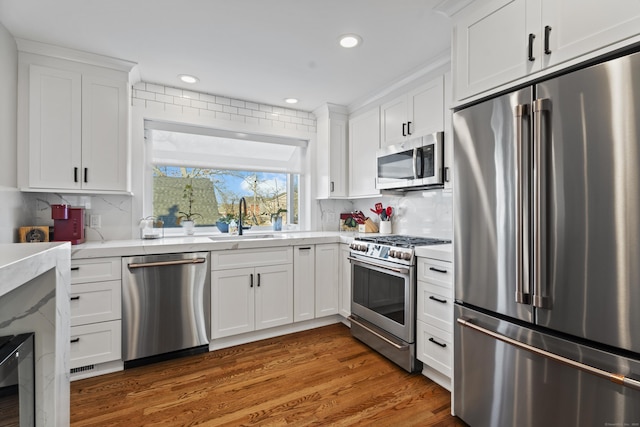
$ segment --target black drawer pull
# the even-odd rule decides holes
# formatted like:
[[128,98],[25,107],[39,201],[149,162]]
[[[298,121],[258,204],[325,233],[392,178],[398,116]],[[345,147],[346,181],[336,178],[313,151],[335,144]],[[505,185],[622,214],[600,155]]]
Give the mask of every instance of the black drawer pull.
[[447,302],[446,300],[437,298],[433,296],[429,296],[429,299],[436,301],[440,303],[446,304]]
[[254,278],[253,274],[250,274],[250,288],[253,288],[254,284]]
[[300,251],[305,250],[311,250],[311,247],[300,247],[299,249]]
[[432,338],[429,338],[429,341],[443,348],[447,347],[445,343],[441,343]]
[[410,121],[408,121],[407,124],[407,134],[410,135],[412,134],[410,128],[412,122]]
[[550,33],[552,29],[550,26],[545,26],[545,32],[544,49],[544,53],[548,55],[552,53],[550,49]]
[[71,271],[79,271],[80,267],[78,266],[74,266],[76,267],[71,267]]
[[446,274],[447,272],[447,270],[440,269],[432,267],[430,267],[429,270],[434,271],[440,273]]
[[80,298],[80,296],[72,296],[70,299],[72,301],[81,299]]
[[403,123],[402,126],[402,134],[403,136],[407,136],[406,129],[406,123]]
[[535,61],[535,57],[533,55],[533,44],[535,37],[535,35],[531,33],[529,34],[528,43],[528,60],[532,62]]
[[74,182],[77,183],[78,181],[78,168],[76,167],[74,167]]
[[80,339],[78,336],[77,338],[72,339],[71,338],[70,343],[76,343],[80,341]]
[[88,183],[88,168],[84,168],[84,182],[87,183]]

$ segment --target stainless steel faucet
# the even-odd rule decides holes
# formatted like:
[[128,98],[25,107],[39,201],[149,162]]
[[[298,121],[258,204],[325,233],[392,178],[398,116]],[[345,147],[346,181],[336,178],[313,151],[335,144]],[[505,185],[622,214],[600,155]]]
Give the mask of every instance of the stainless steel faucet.
[[246,201],[244,197],[242,197],[239,202],[239,210],[238,231],[238,235],[243,235],[243,225],[242,221],[243,215],[243,204],[244,206],[244,213],[246,216],[246,209],[247,209],[246,205]]

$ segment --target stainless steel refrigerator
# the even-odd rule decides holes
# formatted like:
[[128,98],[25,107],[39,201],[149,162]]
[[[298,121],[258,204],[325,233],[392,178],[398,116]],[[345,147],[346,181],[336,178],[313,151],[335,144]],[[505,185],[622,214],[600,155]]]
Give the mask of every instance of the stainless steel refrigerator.
[[640,52],[583,68],[462,109],[454,113],[454,218],[455,316],[454,413],[472,426],[575,426],[640,425]]

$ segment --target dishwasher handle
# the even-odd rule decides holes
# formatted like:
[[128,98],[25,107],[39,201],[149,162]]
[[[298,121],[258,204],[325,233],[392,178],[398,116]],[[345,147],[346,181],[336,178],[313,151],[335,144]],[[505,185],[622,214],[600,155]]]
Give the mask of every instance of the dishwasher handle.
[[191,259],[186,259],[167,261],[163,261],[140,263],[131,263],[127,265],[130,269],[151,267],[168,266],[176,265],[193,264],[198,264],[206,262],[206,258],[195,258]]

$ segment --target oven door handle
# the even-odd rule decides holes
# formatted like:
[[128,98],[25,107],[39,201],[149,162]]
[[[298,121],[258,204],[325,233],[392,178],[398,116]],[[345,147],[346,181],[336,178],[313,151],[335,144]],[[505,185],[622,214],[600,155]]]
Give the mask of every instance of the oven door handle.
[[371,262],[365,261],[357,258],[351,257],[347,257],[350,261],[368,265],[378,268],[391,271],[394,272],[404,275],[408,275],[410,270],[406,269],[405,269],[389,267],[378,264]]
[[356,324],[367,331],[399,350],[406,350],[410,347],[407,345],[400,345],[390,340],[381,334],[373,330],[362,323],[353,318],[353,316],[349,316],[348,319],[351,322]]

